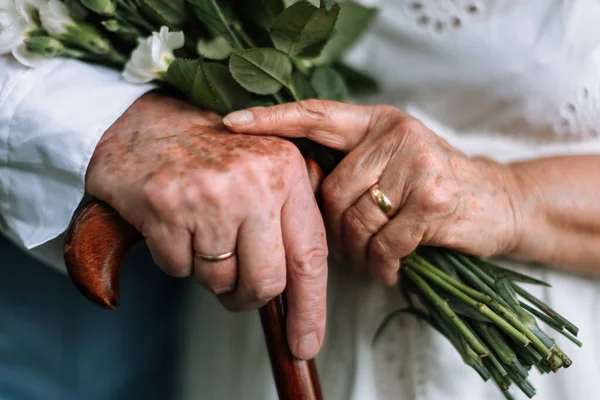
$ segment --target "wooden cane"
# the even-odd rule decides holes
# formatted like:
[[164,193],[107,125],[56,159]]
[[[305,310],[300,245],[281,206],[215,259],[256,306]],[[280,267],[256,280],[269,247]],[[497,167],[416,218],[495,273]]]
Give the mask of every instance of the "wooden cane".
[[[119,278],[124,259],[131,248],[142,239],[140,233],[107,204],[94,200],[78,210],[68,230],[64,246],[64,257],[69,274],[72,280],[85,297],[97,304],[108,309],[115,309],[119,302]],[[285,295],[279,295],[261,308],[260,315],[275,381],[280,400],[322,400],[321,389],[314,360],[298,360],[293,357],[289,349],[286,333],[286,316]],[[311,160],[306,160],[311,182],[315,191],[322,179],[323,173],[317,164]]]

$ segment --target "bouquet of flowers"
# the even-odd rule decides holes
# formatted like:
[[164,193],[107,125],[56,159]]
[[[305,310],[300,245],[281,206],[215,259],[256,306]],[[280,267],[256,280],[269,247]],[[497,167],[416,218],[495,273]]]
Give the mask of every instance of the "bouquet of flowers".
[[[360,95],[377,90],[376,81],[343,63],[343,56],[367,28],[377,11],[352,2],[275,0],[0,0],[0,54],[11,54],[23,64],[34,69],[54,57],[70,57],[119,69],[127,80],[134,83],[156,82],[176,90],[195,105],[222,114],[252,106],[269,105],[312,98],[344,101],[351,95]],[[541,281],[477,258],[446,249],[421,247],[403,261],[399,287],[409,307],[390,314],[379,328],[379,334],[393,317],[401,313],[409,313],[430,324],[452,343],[467,365],[471,366],[484,380],[492,379],[509,399],[513,398],[508,388],[514,384],[531,398],[536,392],[528,380],[529,371],[534,365],[542,374],[572,365],[571,360],[538,325],[539,320],[579,346],[577,327],[525,289],[521,283],[548,285]],[[301,150],[319,163],[325,171],[331,170],[343,155],[307,141],[296,141]]]

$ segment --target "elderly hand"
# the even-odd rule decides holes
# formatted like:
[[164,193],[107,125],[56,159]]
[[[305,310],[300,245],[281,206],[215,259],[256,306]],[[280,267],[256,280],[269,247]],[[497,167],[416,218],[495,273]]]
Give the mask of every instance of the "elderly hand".
[[[487,159],[469,158],[433,133],[414,118],[391,106],[364,107],[333,102],[310,100],[265,108],[258,107],[230,114],[223,121],[232,132],[291,137],[306,137],[321,144],[349,153],[323,183],[322,190],[326,222],[334,238],[358,264],[367,266],[369,272],[386,284],[394,284],[398,278],[399,259],[411,253],[419,245],[443,246],[482,256],[502,253],[512,248],[518,239],[520,220],[518,206],[519,187],[515,177],[507,167]],[[398,211],[391,220],[376,204],[369,190],[376,183]]]
[[[94,154],[87,173],[87,191],[93,196],[108,203],[143,234],[154,259],[168,274],[178,277],[193,276],[207,288],[230,310],[246,310],[258,308],[286,289],[289,310],[287,323],[288,340],[292,351],[297,357],[307,359],[316,356],[324,338],[326,305],[327,251],[324,225],[315,201],[304,160],[294,145],[282,139],[270,137],[233,136],[225,128],[217,115],[201,111],[181,101],[151,93],[139,99],[104,135]],[[218,255],[234,251],[234,256],[217,262],[208,261],[199,255]]]

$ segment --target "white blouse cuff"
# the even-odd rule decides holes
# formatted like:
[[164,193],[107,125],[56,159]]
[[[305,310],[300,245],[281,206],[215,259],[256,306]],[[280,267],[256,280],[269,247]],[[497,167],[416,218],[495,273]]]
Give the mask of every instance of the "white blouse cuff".
[[73,60],[53,60],[40,68],[23,72],[10,85],[4,84],[0,98],[0,138],[6,147],[0,145],[0,163],[6,163],[6,170],[0,173],[0,213],[3,219],[3,230],[19,245],[29,249],[39,246],[57,237],[66,230],[74,212],[84,197],[86,169],[96,146],[103,134],[137,98],[155,87],[151,85],[134,85],[123,80],[118,71]]

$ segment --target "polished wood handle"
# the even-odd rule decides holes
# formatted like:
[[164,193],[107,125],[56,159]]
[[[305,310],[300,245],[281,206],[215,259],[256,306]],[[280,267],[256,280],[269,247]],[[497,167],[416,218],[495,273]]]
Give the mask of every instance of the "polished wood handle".
[[[108,205],[93,199],[77,211],[67,233],[64,248],[64,256],[68,272],[72,280],[85,297],[102,307],[113,309],[119,304],[119,278],[125,256],[142,238],[139,232]],[[297,360],[291,354],[287,341],[285,315],[285,295],[279,295],[259,310],[277,389],[281,400],[322,400],[320,385],[314,360]],[[307,159],[307,166],[311,183],[316,191],[323,177],[322,171],[314,161]]]

